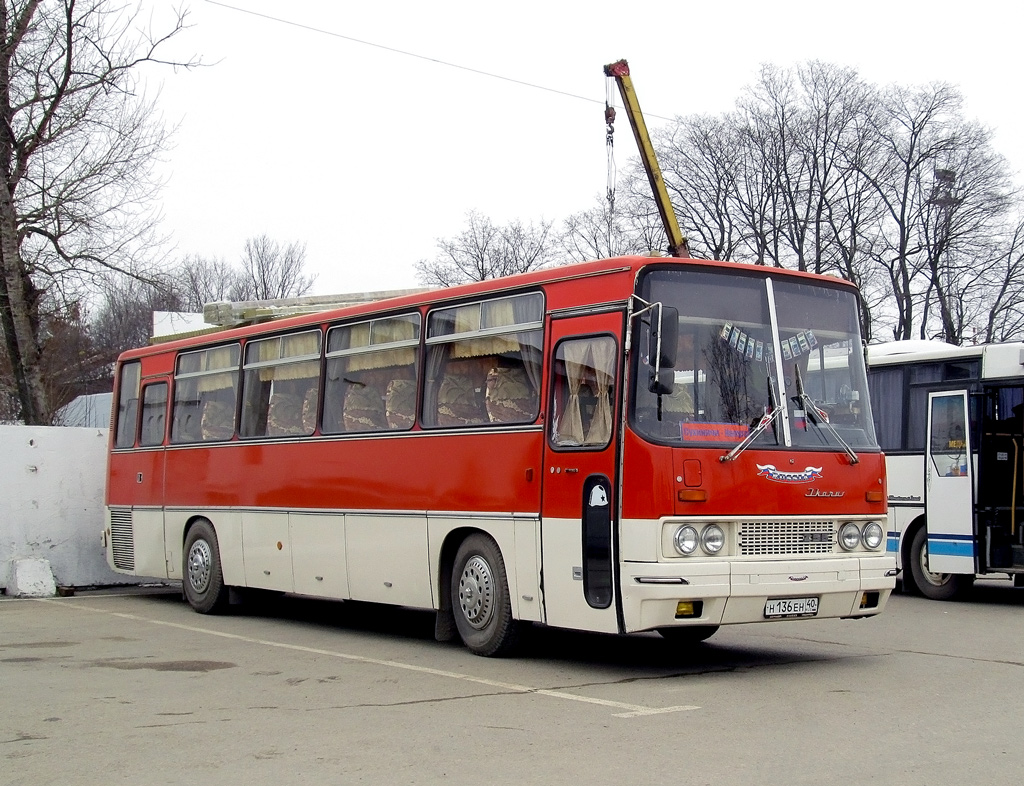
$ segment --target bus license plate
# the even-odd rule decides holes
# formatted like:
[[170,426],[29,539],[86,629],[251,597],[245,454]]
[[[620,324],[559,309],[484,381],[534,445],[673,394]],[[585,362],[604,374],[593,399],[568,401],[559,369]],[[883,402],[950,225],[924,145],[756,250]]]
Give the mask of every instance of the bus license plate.
[[769,599],[766,603],[764,614],[765,618],[795,617],[816,616],[818,609],[818,598],[814,597],[801,598]]

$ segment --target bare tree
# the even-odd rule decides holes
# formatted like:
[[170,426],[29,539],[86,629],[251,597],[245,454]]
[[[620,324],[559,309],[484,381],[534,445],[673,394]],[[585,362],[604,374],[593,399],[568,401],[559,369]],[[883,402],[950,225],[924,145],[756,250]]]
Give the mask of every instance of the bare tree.
[[124,276],[111,276],[105,284],[97,312],[90,325],[90,331],[96,350],[104,354],[108,363],[112,363],[120,353],[128,349],[146,345],[153,333],[153,311],[173,311],[188,310],[177,288],[171,282],[163,282],[159,285],[139,282]]
[[[756,83],[738,100],[736,111],[717,117],[681,117],[654,137],[673,201],[697,254],[838,275],[857,283],[864,297],[863,334],[870,339],[889,331],[894,338],[939,337],[957,343],[985,335],[1009,336],[1018,326],[1015,304],[1022,299],[1018,236],[1013,232],[1011,211],[1021,205],[1021,194],[1013,189],[1005,160],[994,152],[990,132],[964,118],[960,93],[948,85],[878,87],[864,82],[854,70],[814,61],[788,70],[765,65]],[[636,191],[633,220],[644,220],[653,205],[649,195]]]
[[178,306],[180,310],[196,313],[201,313],[206,303],[220,301],[239,301],[249,299],[248,294],[253,288],[247,273],[222,259],[206,258],[196,255],[187,255],[168,277],[167,286],[171,288],[180,302]]
[[738,165],[740,139],[736,129],[723,118],[696,115],[677,119],[675,123],[654,133],[665,183],[686,233],[690,250],[696,256],[719,260],[734,259],[742,239],[740,218],[738,212],[736,178],[741,171]]
[[111,362],[121,351],[146,344],[152,334],[154,311],[177,311],[201,313],[206,303],[218,301],[239,301],[300,296],[309,292],[314,277],[304,275],[304,247],[294,243],[284,247],[264,236],[247,241],[241,266],[234,266],[223,260],[192,255],[186,256],[170,271],[143,282],[121,275],[110,275],[102,287],[100,306],[91,322],[91,333],[97,350],[105,353]]
[[[564,220],[557,241],[558,246],[567,253],[567,262],[578,262],[624,255],[644,254],[665,246],[667,241],[657,212],[642,211],[630,205],[629,195],[616,201],[616,209],[612,209],[606,197],[598,197],[595,204],[591,209],[574,213]],[[641,171],[642,177],[646,180],[646,173]]]
[[167,143],[167,131],[139,79],[144,64],[196,65],[162,60],[161,51],[184,28],[185,12],[176,12],[163,33],[141,24],[139,9],[102,0],[2,0],[0,8],[0,325],[24,423],[47,423],[55,409],[47,394],[43,358],[46,303],[75,300],[78,291],[102,271],[115,270],[144,277],[145,252],[153,247],[157,214],[152,202],[158,186],[151,167]]
[[294,242],[284,246],[265,235],[260,235],[246,241],[241,263],[241,272],[238,291],[234,292],[233,300],[268,300],[301,296],[309,293],[315,281],[315,276],[308,276],[303,273],[306,258],[305,244]]
[[961,102],[959,94],[947,84],[921,88],[892,87],[883,95],[878,112],[873,118],[878,154],[862,172],[882,202],[886,216],[879,228],[879,241],[875,251],[878,264],[885,270],[892,288],[896,317],[892,335],[897,339],[915,338],[915,323],[921,333],[925,332],[924,320],[918,321],[922,291],[926,286],[920,275],[927,261],[921,250],[919,233],[928,207],[928,190],[923,187],[938,161],[955,149],[957,142],[952,122],[958,114]]
[[553,260],[553,243],[550,238],[552,223],[543,221],[536,225],[514,221],[504,226],[495,225],[490,219],[475,211],[467,213],[467,228],[455,238],[437,240],[440,253],[432,260],[420,259],[414,266],[420,281],[429,286],[447,287],[472,281],[479,281],[526,272],[544,267]]
[[1024,255],[1024,218],[1019,215],[1012,230],[999,246],[1003,251],[988,269],[992,279],[989,307],[984,326],[984,340],[988,342],[1018,339],[1024,336]]

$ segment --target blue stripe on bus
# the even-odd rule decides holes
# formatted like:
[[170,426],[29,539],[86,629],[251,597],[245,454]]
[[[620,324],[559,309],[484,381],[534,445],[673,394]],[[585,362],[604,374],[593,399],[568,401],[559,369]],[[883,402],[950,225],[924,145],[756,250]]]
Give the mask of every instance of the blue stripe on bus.
[[975,550],[973,540],[954,540],[954,536],[938,536],[934,537],[929,534],[928,541],[928,549],[929,555],[943,556],[964,557],[973,558]]
[[893,533],[891,532],[887,534],[887,542],[886,551],[892,553],[897,553],[899,549],[899,533]]

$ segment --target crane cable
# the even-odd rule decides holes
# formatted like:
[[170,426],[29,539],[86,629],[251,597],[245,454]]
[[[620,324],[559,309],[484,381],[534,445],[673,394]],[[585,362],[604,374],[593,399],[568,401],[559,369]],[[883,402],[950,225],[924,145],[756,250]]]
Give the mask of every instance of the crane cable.
[[612,228],[615,204],[615,194],[617,174],[614,156],[614,123],[616,115],[616,111],[612,103],[614,99],[613,77],[606,77],[606,91],[605,112],[607,163],[607,175],[606,192],[608,204],[607,237],[609,252],[611,251],[612,239]]

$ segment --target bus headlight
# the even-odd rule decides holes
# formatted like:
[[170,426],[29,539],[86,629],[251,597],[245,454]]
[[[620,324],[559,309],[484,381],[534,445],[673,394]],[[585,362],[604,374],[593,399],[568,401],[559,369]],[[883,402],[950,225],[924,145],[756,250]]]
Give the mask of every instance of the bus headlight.
[[691,555],[697,548],[699,541],[698,533],[694,527],[688,525],[684,525],[677,529],[673,537],[673,542],[676,549],[681,555]]
[[839,535],[839,543],[842,548],[847,551],[853,551],[861,542],[861,532],[858,526],[853,522],[847,522],[840,528]]
[[882,545],[884,541],[884,533],[882,527],[876,522],[869,522],[863,529],[862,541],[864,546],[870,550],[878,550]]
[[701,534],[701,546],[705,553],[710,555],[716,554],[722,550],[725,542],[725,535],[723,529],[717,525],[713,524],[705,528]]

